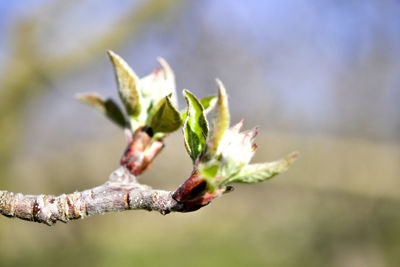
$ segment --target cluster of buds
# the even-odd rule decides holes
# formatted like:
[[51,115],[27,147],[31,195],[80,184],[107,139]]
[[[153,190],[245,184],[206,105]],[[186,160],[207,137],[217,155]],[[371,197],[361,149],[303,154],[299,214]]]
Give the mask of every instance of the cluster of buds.
[[[254,154],[257,147],[255,142],[255,138],[258,132],[256,129],[240,132],[243,125],[244,120],[229,128],[229,122],[230,118],[226,91],[221,81],[217,80],[218,88],[218,97],[216,103],[216,108],[211,128],[210,135],[208,135],[208,123],[204,116],[197,116],[196,121],[203,117],[205,121],[198,124],[204,125],[201,133],[197,136],[189,131],[192,131],[186,127],[194,111],[189,106],[193,103],[188,100],[188,115],[184,125],[185,141],[186,147],[194,162],[194,168],[191,175],[178,189],[173,196],[176,200],[184,203],[189,211],[198,209],[207,204],[224,193],[231,192],[233,188],[231,183],[258,183],[269,179],[286,170],[297,155],[297,153],[293,153],[283,159],[273,162],[254,164],[249,164]],[[195,146],[190,146],[190,144],[197,143],[190,140],[193,136],[197,137],[202,136],[204,144]],[[202,101],[197,101],[199,105]]]
[[[187,211],[195,210],[209,203],[215,198],[233,189],[231,183],[258,183],[269,179],[286,170],[297,154],[293,153],[281,160],[265,163],[249,164],[256,150],[255,138],[257,134],[257,129],[240,132],[243,125],[243,120],[229,128],[230,116],[226,91],[221,81],[217,80],[218,88],[218,95],[204,98],[200,100],[188,90],[183,91],[187,104],[187,109],[183,111],[177,110],[177,105],[174,74],[165,60],[159,59],[161,67],[149,75],[140,79],[123,59],[109,50],[109,56],[113,64],[118,84],[119,93],[125,112],[111,99],[106,99],[94,93],[78,95],[79,99],[95,107],[127,132],[128,146],[121,160],[121,165],[127,168],[133,175],[139,175],[150,166],[152,161],[163,148],[163,138],[168,134],[178,130],[183,124],[184,143],[187,151],[193,162],[193,170],[189,178],[175,191],[173,198],[177,201],[184,204]],[[206,115],[215,108],[214,115],[210,128]]]

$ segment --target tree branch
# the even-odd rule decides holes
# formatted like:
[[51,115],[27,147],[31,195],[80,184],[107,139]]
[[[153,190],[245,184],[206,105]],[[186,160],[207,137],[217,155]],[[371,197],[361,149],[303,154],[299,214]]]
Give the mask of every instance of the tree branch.
[[154,190],[149,186],[138,183],[135,176],[130,173],[126,168],[121,166],[111,174],[109,180],[104,184],[94,188],[70,194],[63,194],[59,196],[49,195],[27,195],[5,191],[0,191],[0,213],[5,216],[9,217],[13,217],[29,221],[44,223],[50,226],[54,224],[58,221],[66,222],[77,219],[82,219],[88,216],[109,212],[113,212],[129,210],[139,210],[158,211],[162,214],[165,215],[173,211],[180,212],[186,212],[184,205],[178,202],[172,198],[173,192],[161,190]]
[[136,129],[121,159],[121,167],[113,172],[106,183],[97,187],[79,192],[57,196],[51,195],[27,195],[5,191],[0,191],[0,214],[9,217],[52,225],[59,221],[66,222],[77,219],[82,219],[91,215],[120,211],[141,209],[151,211],[159,211],[163,216],[173,211],[180,212],[187,212],[194,211],[206,205],[220,194],[213,194],[204,199],[200,192],[189,194],[192,198],[184,202],[176,200],[175,193],[183,190],[178,189],[174,192],[162,190],[153,190],[150,186],[138,183],[136,177],[149,168],[153,160],[163,148],[162,139],[154,140],[151,128],[144,126]]
[[[149,168],[154,159],[164,147],[163,140],[169,133],[177,130],[183,121],[183,114],[176,109],[170,99],[175,90],[170,91],[171,84],[174,88],[174,77],[166,62],[160,61],[165,72],[162,79],[155,76],[158,72],[139,80],[127,64],[116,53],[108,52],[116,70],[119,91],[130,118],[122,118],[122,125],[126,125],[128,145],[120,160],[121,167],[112,173],[108,181],[104,184],[88,190],[58,196],[50,195],[26,195],[0,190],[0,215],[52,225],[58,221],[64,222],[106,212],[142,209],[151,211],[155,210],[164,215],[172,211],[185,212],[195,211],[207,205],[214,199],[233,190],[231,183],[258,183],[269,179],[286,170],[296,157],[297,153],[292,153],[287,157],[278,161],[255,164],[249,164],[256,148],[254,140],[257,133],[256,129],[240,132],[243,121],[229,128],[229,112],[226,92],[221,82],[217,80],[219,93],[217,110],[214,117],[212,135],[208,137],[208,123],[205,117],[204,105],[211,105],[207,101],[199,100],[188,91],[184,91],[188,106],[185,122],[183,126],[186,149],[193,160],[193,171],[187,180],[174,192],[153,189],[137,182],[136,177]],[[140,82],[148,85],[149,76],[155,86],[169,89],[165,92],[154,90],[155,96],[149,97],[146,92],[138,91]],[[106,102],[99,97],[92,94],[83,99],[94,106],[100,106],[107,111]],[[146,101],[144,106],[139,105],[143,96]],[[112,106],[121,113],[118,107]]]

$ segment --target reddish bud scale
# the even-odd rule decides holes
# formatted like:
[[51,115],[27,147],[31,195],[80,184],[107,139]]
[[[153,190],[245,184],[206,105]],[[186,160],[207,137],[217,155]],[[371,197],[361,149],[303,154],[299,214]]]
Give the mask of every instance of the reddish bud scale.
[[189,212],[197,210],[204,206],[208,205],[213,199],[220,196],[225,190],[225,188],[220,188],[216,193],[207,192],[207,182],[204,178],[200,177],[196,171],[193,171],[191,176],[175,191],[172,197],[178,202],[183,204],[185,208],[184,207],[185,212]]
[[180,202],[184,202],[192,200],[198,198],[199,194],[203,192],[206,188],[207,184],[205,180],[201,177],[199,177],[198,173],[195,171],[193,171],[190,177],[177,189],[173,195],[174,199]]
[[152,160],[156,157],[163,147],[163,143],[160,141],[152,141],[153,132],[150,127],[145,126],[143,127],[139,127],[135,132],[132,139],[127,148],[121,159],[120,164],[130,171],[129,172],[136,176],[140,175],[143,172],[151,166]]

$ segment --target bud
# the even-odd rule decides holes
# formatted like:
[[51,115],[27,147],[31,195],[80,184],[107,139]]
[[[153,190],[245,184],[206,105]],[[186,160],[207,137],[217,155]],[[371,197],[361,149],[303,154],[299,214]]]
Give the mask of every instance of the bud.
[[199,165],[199,171],[207,180],[212,186],[211,186],[214,190],[226,184],[226,181],[241,171],[241,169],[248,165],[254,154],[256,149],[255,138],[258,132],[254,129],[243,132],[239,132],[243,124],[243,119],[241,121],[224,132],[216,150],[216,153],[210,157],[204,157]]

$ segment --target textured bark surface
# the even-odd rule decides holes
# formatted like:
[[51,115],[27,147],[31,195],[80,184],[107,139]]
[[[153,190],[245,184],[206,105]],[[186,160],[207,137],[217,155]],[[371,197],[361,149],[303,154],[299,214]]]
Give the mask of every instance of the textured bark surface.
[[174,211],[185,212],[184,206],[173,199],[172,196],[173,192],[161,190],[153,190],[149,186],[140,184],[136,181],[136,177],[129,172],[125,167],[121,167],[110,175],[109,180],[104,184],[97,187],[80,192],[75,192],[71,194],[63,194],[59,196],[47,195],[27,195],[5,191],[0,191],[0,213],[8,217],[15,217],[20,219],[53,225],[57,221],[66,222],[77,219],[81,219],[91,215],[100,214],[107,212],[142,209],[142,210],[157,211],[164,215]]
[[[58,221],[66,222],[77,219],[81,219],[91,215],[120,211],[141,209],[151,211],[159,211],[163,216],[173,211],[180,212],[187,212],[194,211],[208,204],[221,193],[209,195],[205,195],[194,186],[187,187],[188,182],[183,183],[175,192],[160,190],[154,190],[148,186],[137,182],[136,177],[141,174],[150,167],[153,160],[163,148],[163,140],[154,140],[150,127],[139,127],[128,141],[128,146],[121,159],[121,167],[113,172],[106,183],[97,187],[79,192],[57,196],[51,195],[27,195],[5,191],[0,191],[0,214],[9,217],[52,225]],[[181,199],[180,192],[190,195],[191,199]],[[192,181],[195,177],[193,172],[188,180]]]

